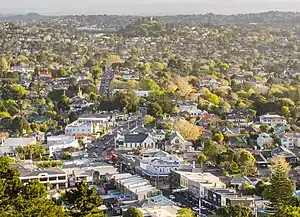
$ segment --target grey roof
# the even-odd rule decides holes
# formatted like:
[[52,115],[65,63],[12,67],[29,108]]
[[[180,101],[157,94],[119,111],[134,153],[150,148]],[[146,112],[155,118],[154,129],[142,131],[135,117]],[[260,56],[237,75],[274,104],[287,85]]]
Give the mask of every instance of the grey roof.
[[251,181],[247,178],[248,177],[242,176],[243,177],[237,176],[233,178],[230,182],[232,184],[241,184],[246,181],[249,182]]
[[36,142],[36,139],[34,138],[8,138],[4,143],[0,144],[0,154],[11,153],[15,153],[15,148],[19,146],[23,147],[26,146],[27,146]]
[[279,147],[275,149],[271,152],[272,156],[280,156],[289,157],[293,157],[297,158],[297,157],[293,152],[286,148],[282,146]]
[[181,134],[179,134],[176,130],[173,134],[172,132],[172,135],[171,135],[169,140],[173,140],[174,138],[178,137],[184,141],[185,141]]
[[32,167],[28,167],[24,164],[18,163],[14,163],[10,165],[19,171],[21,179],[22,178],[28,177],[35,176],[33,177],[38,176],[41,174],[45,174],[45,173],[49,175],[66,175],[66,173],[60,169],[55,167],[51,168],[47,168],[39,169]]
[[127,143],[141,143],[145,141],[150,135],[148,134],[128,134],[124,135],[124,142]]

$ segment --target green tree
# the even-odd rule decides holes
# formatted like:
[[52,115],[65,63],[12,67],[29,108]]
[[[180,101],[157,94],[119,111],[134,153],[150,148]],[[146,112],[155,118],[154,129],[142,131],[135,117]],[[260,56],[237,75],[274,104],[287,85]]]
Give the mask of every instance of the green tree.
[[288,206],[284,206],[279,208],[274,216],[275,217],[300,217],[300,207],[287,205]]
[[202,154],[197,155],[197,159],[199,160],[200,167],[203,167],[204,164],[207,160],[206,154],[205,156],[202,152]]
[[224,140],[224,136],[221,132],[218,132],[214,133],[214,134],[212,139],[217,142],[220,143],[222,143]]
[[142,217],[144,216],[142,212],[140,210],[133,206],[134,207],[131,207],[123,213],[123,217]]
[[194,217],[195,215],[195,213],[193,212],[194,211],[188,208],[182,208],[178,210],[176,216],[177,217]]
[[273,168],[271,180],[271,185],[268,185],[265,190],[264,195],[267,199],[271,201],[277,207],[287,203],[292,197],[295,191],[295,185],[292,180],[289,179],[288,175],[288,171],[285,165],[285,163],[283,159],[281,161],[277,161],[275,166]]
[[71,153],[69,152],[64,152],[62,158],[64,160],[69,160],[71,157]]
[[83,216],[88,214],[93,210],[98,207],[102,205],[103,201],[102,200],[99,196],[97,196],[95,188],[90,189],[90,185],[84,182],[81,182],[76,185],[76,189],[73,189],[65,192],[64,200],[69,210],[74,214],[79,214],[80,212],[81,216]]
[[36,181],[32,181],[25,185],[20,181],[18,171],[15,169],[10,167],[10,160],[5,157],[0,157],[0,216],[17,217],[31,216],[34,217],[42,217],[46,216],[53,217],[63,217],[67,216],[65,213],[63,208],[59,206],[56,206],[52,200],[47,198],[47,193],[46,189],[44,185]]
[[236,155],[236,161],[239,166],[240,166],[241,174],[247,176],[256,175],[257,172],[256,161],[253,155],[248,151],[244,149],[242,149],[238,151]]
[[143,117],[143,124],[146,126],[150,126],[154,123],[155,119],[154,117],[150,115],[147,115]]
[[223,217],[253,217],[253,213],[251,208],[241,205],[238,205],[234,206],[227,206],[219,208],[216,212],[217,215]]
[[18,132],[17,133],[22,135],[30,130],[30,126],[27,120],[23,117],[15,117],[12,121],[10,127],[14,132]]
[[262,197],[262,193],[263,193],[266,187],[266,183],[263,181],[259,181],[255,186],[255,195]]
[[216,163],[216,160],[218,156],[220,153],[220,149],[218,145],[219,144],[217,144],[211,140],[207,140],[209,141],[205,142],[204,146],[203,153],[207,158],[210,161],[214,163]]
[[151,103],[148,105],[148,109],[147,113],[152,116],[156,118],[159,117],[161,117],[163,113],[163,110],[161,106],[157,103]]
[[5,77],[5,75],[6,75],[9,68],[9,64],[7,60],[3,55],[0,59],[0,77]]
[[140,89],[143,90],[159,91],[160,89],[160,88],[157,83],[153,80],[149,78],[143,78],[140,82]]

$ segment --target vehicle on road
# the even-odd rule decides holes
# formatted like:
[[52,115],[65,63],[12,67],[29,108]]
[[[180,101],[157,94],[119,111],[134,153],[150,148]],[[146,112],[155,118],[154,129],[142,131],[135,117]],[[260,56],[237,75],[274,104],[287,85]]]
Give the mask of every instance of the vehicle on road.
[[199,212],[199,208],[197,207],[193,207],[192,210],[196,212]]
[[175,196],[174,195],[170,195],[169,198],[173,200],[175,200]]

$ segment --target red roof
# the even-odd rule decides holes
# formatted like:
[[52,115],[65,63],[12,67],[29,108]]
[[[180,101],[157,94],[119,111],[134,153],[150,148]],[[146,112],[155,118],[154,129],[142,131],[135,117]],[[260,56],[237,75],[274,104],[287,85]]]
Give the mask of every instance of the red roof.
[[51,72],[39,72],[39,77],[46,78],[52,78],[52,76]]

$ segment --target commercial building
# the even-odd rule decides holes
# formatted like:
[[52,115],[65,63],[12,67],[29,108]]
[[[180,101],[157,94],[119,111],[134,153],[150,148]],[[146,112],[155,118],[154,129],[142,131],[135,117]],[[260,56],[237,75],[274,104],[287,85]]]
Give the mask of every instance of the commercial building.
[[124,194],[130,197],[135,200],[141,200],[153,197],[158,195],[162,193],[159,190],[154,187],[150,185],[148,181],[137,175],[125,174],[119,174],[114,176],[114,178],[115,184],[122,194]]
[[61,169],[68,175],[68,178],[69,186],[73,186],[77,183],[84,181],[91,184],[94,183],[100,182],[100,181],[109,179],[114,175],[118,173],[116,168],[110,165],[105,164],[100,162],[92,162],[88,160],[77,160],[77,161],[66,163],[63,165]]
[[33,164],[29,163],[28,164],[24,163],[15,163],[11,164],[11,166],[19,171],[20,176],[19,177],[22,182],[27,183],[32,180],[36,180],[45,185],[48,189],[52,188],[59,189],[63,189],[68,187],[68,183],[67,174],[62,170],[58,168],[36,168]]
[[166,152],[162,151],[157,151],[159,152],[150,153],[148,157],[143,157],[140,162],[140,166],[143,170],[143,173],[146,175],[156,177],[168,177],[169,174],[171,170],[179,170],[179,169],[184,163],[184,162],[183,158],[179,157],[176,155],[172,155]]
[[254,209],[255,198],[251,197],[242,197],[238,196],[235,190],[226,188],[226,185],[217,177],[209,173],[186,172],[180,171],[174,171],[172,170],[169,177],[170,183],[173,186],[180,187],[186,190],[186,197],[195,203],[198,203],[199,200],[199,196],[201,196],[201,203],[203,207],[207,207],[211,210],[215,210],[223,206],[242,204],[246,205]]
[[44,147],[48,150],[49,156],[53,156],[54,153],[61,150],[72,147],[75,148],[79,148],[79,144],[77,139],[73,136],[65,136],[61,135],[63,136],[53,136],[47,137],[47,143]]
[[79,135],[95,134],[99,132],[101,128],[97,124],[87,123],[76,121],[66,126],[65,130],[65,134],[72,135],[76,135],[81,134]]

